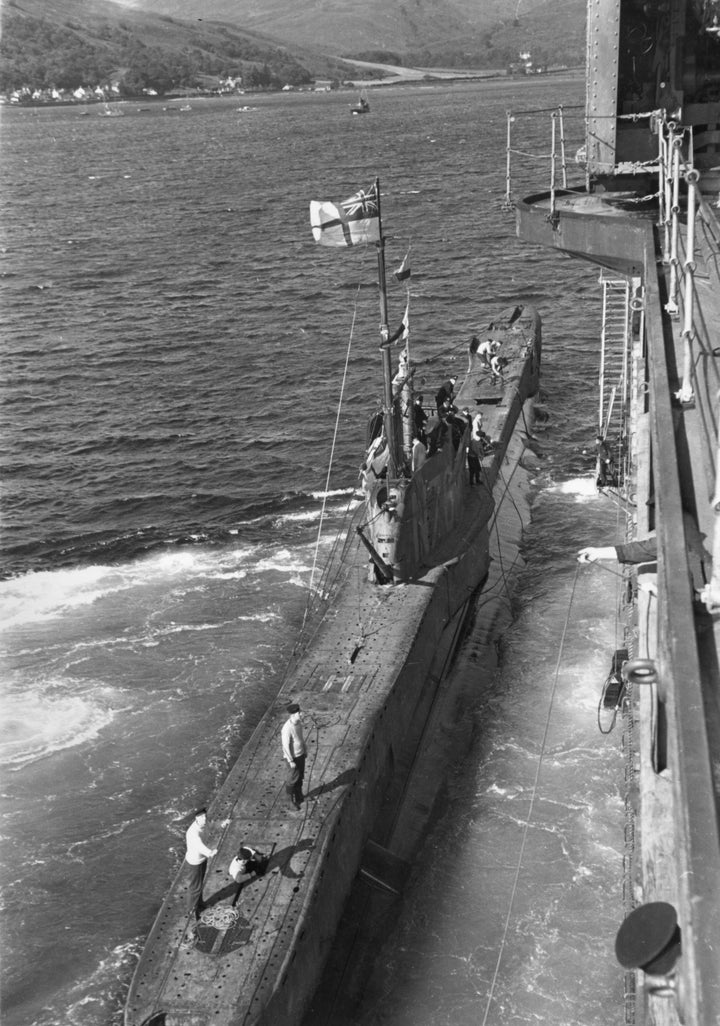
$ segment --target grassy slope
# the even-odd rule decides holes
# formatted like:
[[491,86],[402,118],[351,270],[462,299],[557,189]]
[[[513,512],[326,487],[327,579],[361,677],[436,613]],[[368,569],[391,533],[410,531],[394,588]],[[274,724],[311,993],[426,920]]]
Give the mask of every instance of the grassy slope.
[[[138,32],[146,45],[180,46],[187,45],[189,37],[201,32],[210,37],[220,31],[222,27],[194,14],[186,20],[166,16],[157,4],[157,10],[148,3],[146,9],[121,5],[110,0],[5,0],[2,7],[3,15],[23,14],[56,24],[85,29],[89,37],[94,37],[100,27],[109,23],[113,25],[120,21],[133,30]],[[243,36],[271,47],[283,46],[279,40],[269,38],[261,33],[246,30],[234,19],[229,19],[228,26]],[[194,2],[195,12],[198,5]]]
[[501,67],[521,50],[528,49],[553,63],[580,64],[584,48],[584,0],[518,0],[510,5],[520,18],[508,18],[508,0],[366,0],[363,5],[351,0],[228,0],[133,0],[4,0],[2,16],[23,14],[70,27],[89,42],[96,42],[103,25],[122,23],[138,35],[147,45],[180,50],[191,46],[212,52],[227,46],[227,33],[249,40],[269,53],[285,50],[317,77],[349,77],[350,73],[327,59],[326,55],[362,56],[377,50],[395,53],[410,63],[423,64],[452,55],[452,66]]
[[272,65],[274,55],[286,53],[294,57],[314,75],[322,77],[346,76],[350,74],[350,68],[330,59],[317,50],[284,43],[259,32],[245,29],[235,22],[224,24],[197,17],[187,21],[139,8],[122,6],[109,0],[4,0],[2,7],[3,22],[7,17],[25,16],[44,20],[52,25],[70,28],[79,38],[93,46],[104,47],[103,29],[119,25],[128,29],[147,46],[176,51],[195,48],[212,53],[227,51],[228,37],[249,42],[257,47],[260,61],[266,60]]
[[[203,17],[224,21],[283,40],[322,49],[328,53],[355,55],[378,49],[403,54],[425,50],[434,53],[463,49],[471,53],[482,52],[488,37],[516,49],[536,47],[559,52],[574,48],[580,60],[584,50],[585,0],[412,0],[340,0],[203,0]],[[122,5],[143,5],[155,11],[189,19],[197,18],[198,0],[117,0]]]

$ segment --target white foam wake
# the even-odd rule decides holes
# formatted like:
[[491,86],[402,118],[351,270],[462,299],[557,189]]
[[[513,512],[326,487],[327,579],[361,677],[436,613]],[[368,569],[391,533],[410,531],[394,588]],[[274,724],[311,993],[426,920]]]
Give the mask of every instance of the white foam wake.
[[560,494],[565,494],[574,495],[580,498],[586,498],[597,497],[599,493],[594,477],[580,477],[561,482],[549,488],[548,491]]
[[0,765],[10,769],[18,769],[29,763],[68,748],[83,744],[93,739],[111,722],[115,715],[104,689],[94,689],[92,697],[88,694],[49,694],[47,687],[39,686],[29,693],[4,695],[2,700],[3,718],[0,727]]
[[37,572],[0,582],[0,622],[5,629],[53,620],[123,592],[168,586],[174,588],[185,583],[189,586],[208,580],[241,580],[252,571],[284,570],[295,573],[307,568],[284,549],[258,558],[268,547],[240,546],[236,548],[195,548],[172,550],[127,563],[110,566],[99,565]]

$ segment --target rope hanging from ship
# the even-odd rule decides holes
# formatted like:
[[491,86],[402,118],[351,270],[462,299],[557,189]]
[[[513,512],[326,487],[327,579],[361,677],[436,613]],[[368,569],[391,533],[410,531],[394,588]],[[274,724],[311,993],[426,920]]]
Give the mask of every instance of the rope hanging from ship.
[[486,1026],[492,1003],[508,935],[510,922],[517,893],[527,840],[537,795],[539,780],[545,754],[559,676],[560,666],[563,658],[565,643],[580,567],[576,565],[567,612],[562,632],[543,734],[532,790],[528,813],[524,826],[516,868],[507,912],[504,923],[502,936],[481,1025]]

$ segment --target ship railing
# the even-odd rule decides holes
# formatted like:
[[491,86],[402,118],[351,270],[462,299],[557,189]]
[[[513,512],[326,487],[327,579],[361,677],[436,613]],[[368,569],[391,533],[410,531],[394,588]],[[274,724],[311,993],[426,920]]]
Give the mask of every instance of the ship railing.
[[[716,473],[714,493],[711,502],[713,517],[712,563],[712,571],[710,580],[702,591],[701,596],[703,602],[710,613],[720,611],[720,433],[716,439],[715,456],[715,463]],[[720,389],[716,395],[716,408],[719,414],[720,421]]]
[[[584,116],[573,112],[585,110],[581,105],[559,106],[519,110],[507,110],[506,115],[506,188],[502,209],[507,212],[514,210],[513,193],[513,167],[517,170],[517,158],[535,161],[549,161],[551,190],[550,218],[555,217],[556,197],[558,189],[574,191],[569,184],[569,177],[574,165],[568,161],[568,149],[575,149],[575,165],[579,164],[584,134],[577,130],[577,142],[570,147],[568,143],[567,122],[577,122],[578,127],[584,123]],[[533,145],[541,145],[544,132],[537,129],[540,116],[550,116],[550,150],[517,149],[513,145],[513,136],[520,119],[529,119],[522,124],[529,127],[523,133],[523,139]]]
[[[720,949],[720,859],[718,810],[714,785],[718,721],[713,698],[715,691],[715,660],[707,655],[711,642],[699,632],[693,605],[693,589],[691,572],[677,572],[688,560],[683,513],[683,491],[670,384],[673,374],[672,347],[663,345],[664,327],[661,312],[662,283],[655,255],[655,238],[649,227],[645,234],[644,270],[647,294],[648,336],[659,341],[648,349],[648,379],[652,401],[649,411],[658,554],[658,575],[655,661],[658,673],[655,695],[655,723],[660,722],[658,710],[662,709],[669,723],[663,739],[669,784],[673,792],[674,843],[679,863],[676,900],[682,927],[682,956],[678,971],[678,999],[684,1010],[678,1021],[696,1024],[720,1023],[720,978],[717,971],[717,954]],[[668,1013],[668,1022],[677,1020]]]
[[[661,175],[663,165],[667,158],[664,145],[659,144],[657,157],[649,160],[639,161],[620,161],[608,170],[612,176],[626,175]],[[665,120],[665,111],[661,109],[654,109],[648,111],[606,116],[593,115],[592,120],[630,121],[634,123],[647,120],[651,131],[653,131],[656,124]],[[642,203],[652,198],[659,198],[662,203],[662,196],[658,193],[653,195],[643,195]],[[588,137],[590,134],[590,129],[588,124]],[[588,174],[592,170],[588,166]]]
[[[698,212],[703,210],[705,202],[699,188],[700,177],[693,165],[693,128],[684,127],[673,120],[662,117],[656,120],[660,158],[659,182],[660,208],[659,222],[663,240],[663,259],[669,268],[668,299],[664,307],[671,317],[678,318],[682,305],[683,322],[682,326],[683,354],[682,385],[675,395],[683,405],[692,402],[695,394],[693,341],[697,336],[694,326],[695,312],[697,307],[695,293],[696,253],[695,235]],[[686,197],[685,224],[685,238],[683,243],[681,228],[682,214],[681,196],[684,190]],[[681,247],[685,251],[681,259]]]
[[[714,431],[714,436],[707,439],[707,446],[713,450],[715,473],[714,489],[710,504],[712,523],[712,571],[710,580],[702,592],[701,597],[709,613],[716,613],[720,608],[720,370],[717,359],[708,359],[718,355],[717,350],[702,349],[701,340],[712,335],[705,325],[701,325],[701,329],[687,336],[686,345],[688,351],[692,345],[698,353],[689,360],[688,375],[692,375],[690,386],[691,393],[701,404],[713,412],[702,420],[707,421],[706,432]],[[688,215],[690,219],[690,193],[694,194],[697,217],[693,217],[694,225],[692,240],[694,246],[697,232],[702,236],[706,251],[720,255],[720,232],[715,218],[711,216],[706,199],[701,193],[698,180],[693,178],[689,184]],[[705,367],[705,378],[699,378],[696,372],[696,362],[702,360]],[[701,316],[701,310],[696,303],[694,317]],[[690,315],[686,307],[685,316],[686,325]],[[714,396],[709,394],[714,384]],[[686,260],[690,253],[689,245]]]
[[[662,108],[613,116],[612,120],[647,121],[651,131],[657,135],[657,155],[650,160],[639,162],[619,162],[607,171],[613,175],[657,175],[658,184],[656,193],[638,192],[636,203],[644,203],[657,198],[664,261],[669,267],[668,297],[665,308],[671,317],[678,317],[682,306],[683,317],[682,336],[683,341],[682,382],[677,397],[681,403],[693,402],[695,318],[698,305],[695,300],[695,230],[698,210],[702,211],[704,202],[698,183],[699,175],[693,165],[693,128],[680,123]],[[584,126],[584,145],[576,150],[575,163],[584,167],[585,180],[583,191],[586,195],[590,188],[587,152],[590,135],[590,117],[573,114],[583,108],[559,106],[507,112],[506,167],[506,188],[503,209],[512,210],[512,157],[550,159],[549,221],[554,226],[558,220],[558,195],[562,189],[562,196],[581,190],[569,186],[568,175],[567,114]],[[530,117],[536,122],[539,117],[548,115],[550,119],[550,152],[539,153],[513,148],[513,132],[520,117]],[[681,229],[682,212],[681,199],[687,194],[686,237],[683,244]],[[522,137],[534,142],[536,134],[528,130]],[[682,260],[680,250],[684,244],[685,251]],[[625,197],[626,206],[633,201]]]
[[[669,267],[668,298],[665,308],[671,317],[678,319],[682,310],[682,384],[675,394],[681,404],[688,405],[697,401],[706,413],[700,418],[707,436],[705,443],[713,454],[715,471],[714,493],[710,503],[713,527],[711,578],[700,596],[711,614],[720,609],[720,373],[715,360],[706,359],[713,354],[703,350],[701,340],[710,336],[705,325],[696,326],[696,319],[703,314],[696,295],[696,274],[697,268],[696,231],[704,233],[707,250],[717,252],[720,248],[716,222],[709,214],[706,201],[700,189],[700,175],[693,165],[693,129],[664,118],[657,121],[660,158],[660,225],[663,241],[663,260]],[[683,184],[685,195],[685,234],[681,232],[681,197]],[[701,360],[705,371],[703,377],[698,377],[697,366]],[[714,386],[716,391],[708,393]]]
[[[590,118],[586,115],[584,105],[560,105],[553,107],[506,111],[506,186],[502,210],[513,211],[513,167],[517,177],[517,158],[549,162],[549,222],[554,223],[558,216],[557,202],[559,194],[575,193],[586,196],[590,190],[590,164],[588,160],[588,143],[593,137],[590,127],[590,120],[599,121],[597,114]],[[620,162],[608,171],[615,175],[659,175],[665,157],[663,147],[659,146],[657,157],[647,161]],[[514,148],[513,139],[520,118],[529,118],[529,127],[523,133],[523,140],[540,145],[545,132],[534,127],[542,123],[540,118],[550,116],[550,149],[537,151]],[[651,125],[664,119],[665,112],[659,109],[611,117],[607,120],[648,121]],[[571,183],[570,178],[575,167],[582,173],[582,183]],[[568,125],[577,137],[576,143],[568,144]],[[652,196],[645,194],[637,199],[645,204]],[[532,180],[537,179],[537,170],[533,164]],[[574,152],[574,159],[568,161],[568,152]]]

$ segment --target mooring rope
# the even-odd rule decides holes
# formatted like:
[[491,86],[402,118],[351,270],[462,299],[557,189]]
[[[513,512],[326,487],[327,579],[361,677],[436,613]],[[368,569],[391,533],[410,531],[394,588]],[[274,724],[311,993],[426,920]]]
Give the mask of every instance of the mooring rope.
[[578,564],[575,571],[568,608],[563,628],[555,671],[538,762],[533,785],[530,806],[523,830],[523,834],[507,913],[504,924],[502,937],[488,996],[486,1008],[482,1021],[482,1026],[486,1025],[492,1002],[505,947],[521,872],[530,824],[532,819],[540,775],[546,747],[561,661],[580,568]]

